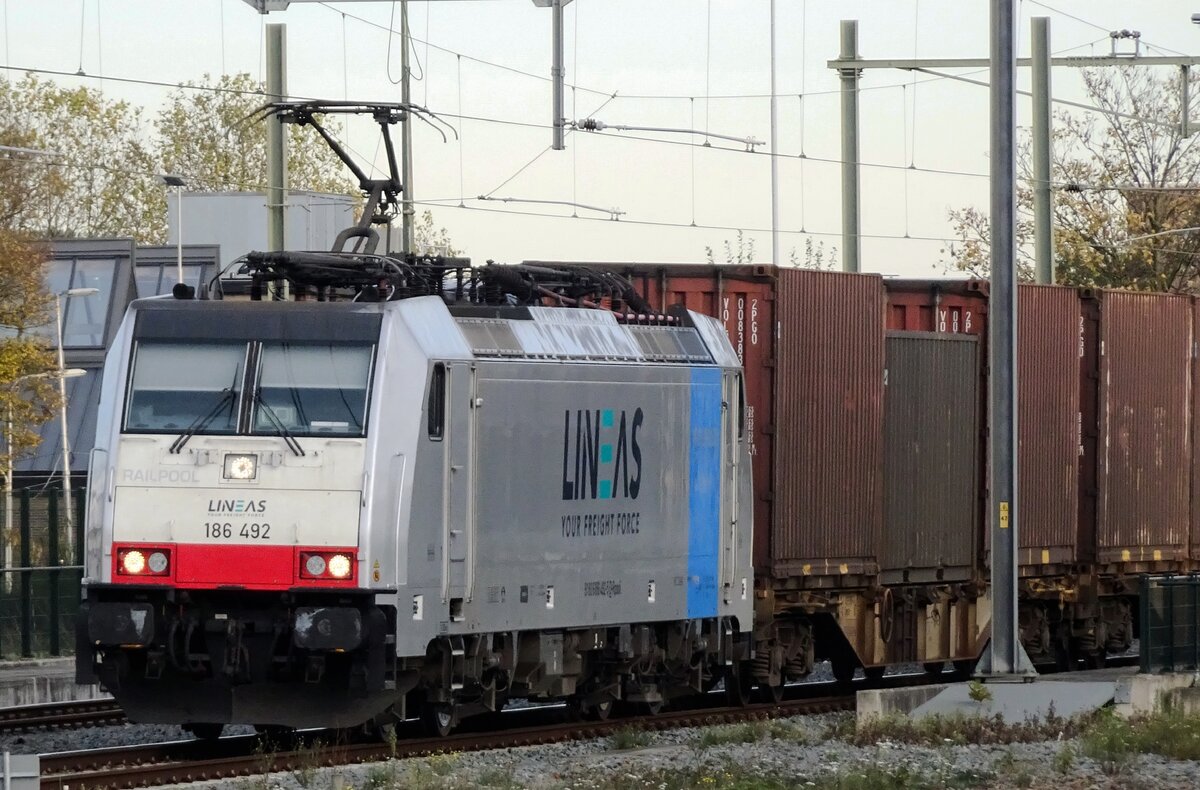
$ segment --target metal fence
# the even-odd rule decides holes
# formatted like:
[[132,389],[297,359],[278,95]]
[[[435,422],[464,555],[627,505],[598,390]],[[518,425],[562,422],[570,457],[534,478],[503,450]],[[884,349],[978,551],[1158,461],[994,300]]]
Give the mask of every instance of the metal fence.
[[1140,611],[1140,659],[1142,672],[1200,671],[1200,574],[1183,575],[1143,576],[1141,580]]
[[87,491],[77,490],[72,497],[73,526],[67,520],[61,490],[26,490],[13,493],[12,522],[4,532],[0,560],[0,659],[42,656],[58,656],[74,651],[74,618],[79,606],[83,550],[81,528]]

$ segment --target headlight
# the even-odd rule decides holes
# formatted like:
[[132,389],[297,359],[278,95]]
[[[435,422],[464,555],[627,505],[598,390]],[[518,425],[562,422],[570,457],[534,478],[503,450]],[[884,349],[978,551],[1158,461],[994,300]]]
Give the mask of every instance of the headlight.
[[146,560],[145,555],[140,551],[132,550],[125,553],[121,560],[121,567],[126,574],[135,575],[143,573],[146,567]]
[[151,573],[158,574],[162,574],[166,572],[168,568],[168,557],[164,552],[156,551],[150,554],[146,563]]
[[330,575],[335,578],[342,579],[346,578],[350,575],[351,569],[351,561],[347,556],[340,554],[336,554],[329,558],[328,563],[328,570]]
[[226,454],[224,461],[224,475],[225,479],[246,480],[252,480],[256,478],[257,464],[257,456],[250,454]]
[[325,573],[327,565],[325,559],[318,554],[309,555],[305,563],[305,570],[310,576],[319,577]]

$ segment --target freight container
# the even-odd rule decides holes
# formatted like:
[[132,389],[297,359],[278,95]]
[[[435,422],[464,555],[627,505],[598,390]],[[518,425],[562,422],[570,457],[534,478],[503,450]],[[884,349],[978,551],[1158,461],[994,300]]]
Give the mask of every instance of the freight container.
[[796,586],[858,585],[877,574],[882,521],[883,449],[884,294],[881,277],[760,266],[608,264],[581,263],[627,276],[654,308],[664,311],[674,303],[721,318],[744,364],[753,441],[756,500],[754,554],[757,573],[784,579]]
[[964,581],[974,577],[978,556],[982,502],[980,495],[980,377],[979,337],[967,333],[889,332],[886,343],[886,372],[884,434],[884,508],[881,577],[884,584]]
[[987,331],[988,282],[979,280],[913,280],[885,278],[887,329],[892,330],[929,332],[985,336]]
[[[1094,508],[1081,499],[1081,492],[1095,487],[1079,485],[1090,459],[1081,456],[1081,404],[1089,386],[1095,390],[1095,377],[1083,374],[1085,350],[1096,346],[1094,319],[1086,346],[1080,292],[1064,287],[1021,285],[1018,294],[1018,498],[1019,560],[1022,576],[1037,576],[1058,573],[1066,566],[1085,559],[1094,536]],[[976,280],[944,281],[886,279],[888,328],[977,335],[980,339],[979,413],[983,432],[988,411],[987,371],[988,282]],[[980,498],[986,493],[986,446],[981,444],[976,469],[980,477]],[[985,553],[989,548],[987,519],[980,518],[980,541]],[[1089,360],[1096,352],[1087,350]]]
[[882,450],[884,339],[884,293],[880,277],[782,269],[777,272],[776,460],[774,482],[776,509],[771,542],[771,572],[778,576],[873,576],[878,570],[878,549],[882,526]]
[[1081,511],[1081,387],[1094,386],[1094,378],[1081,368],[1088,358],[1080,291],[1068,287],[1025,285],[1018,289],[1018,474],[1017,525],[1019,532],[1018,560],[1024,577],[1060,573],[1065,565],[1087,561],[1092,531],[1090,517]]
[[1182,563],[1188,557],[1191,513],[1193,305],[1190,297],[1111,291],[1100,296],[1100,357],[1098,513],[1097,546],[1099,562],[1130,573]]

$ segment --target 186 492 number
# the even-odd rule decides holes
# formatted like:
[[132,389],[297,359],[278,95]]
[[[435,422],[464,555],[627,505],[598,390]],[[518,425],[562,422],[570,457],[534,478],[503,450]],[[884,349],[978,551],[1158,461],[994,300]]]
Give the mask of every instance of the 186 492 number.
[[269,540],[271,524],[245,522],[239,526],[228,522],[206,522],[204,526],[206,539],[231,539],[236,536],[241,538],[253,540]]

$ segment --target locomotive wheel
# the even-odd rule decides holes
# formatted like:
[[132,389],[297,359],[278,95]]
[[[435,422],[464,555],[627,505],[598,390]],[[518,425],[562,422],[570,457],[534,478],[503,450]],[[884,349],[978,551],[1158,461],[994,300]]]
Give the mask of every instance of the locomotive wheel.
[[437,737],[447,737],[453,730],[456,724],[453,707],[446,703],[428,703],[422,707],[420,717],[422,725],[428,734]]
[[664,701],[660,699],[652,702],[649,701],[643,702],[642,701],[641,706],[645,713],[651,716],[656,716],[660,714],[664,707]]
[[884,676],[886,671],[886,667],[882,666],[863,667],[864,676],[869,680],[874,681],[881,680]]
[[923,665],[924,672],[932,678],[940,678],[944,672],[945,662],[933,661],[931,662],[925,662]]
[[214,740],[218,739],[223,731],[224,725],[220,723],[189,723],[182,726],[185,731],[189,732],[198,739],[203,740]]
[[1084,655],[1084,669],[1102,669],[1106,667],[1107,663],[1107,656],[1104,648],[1100,648],[1095,651]]

